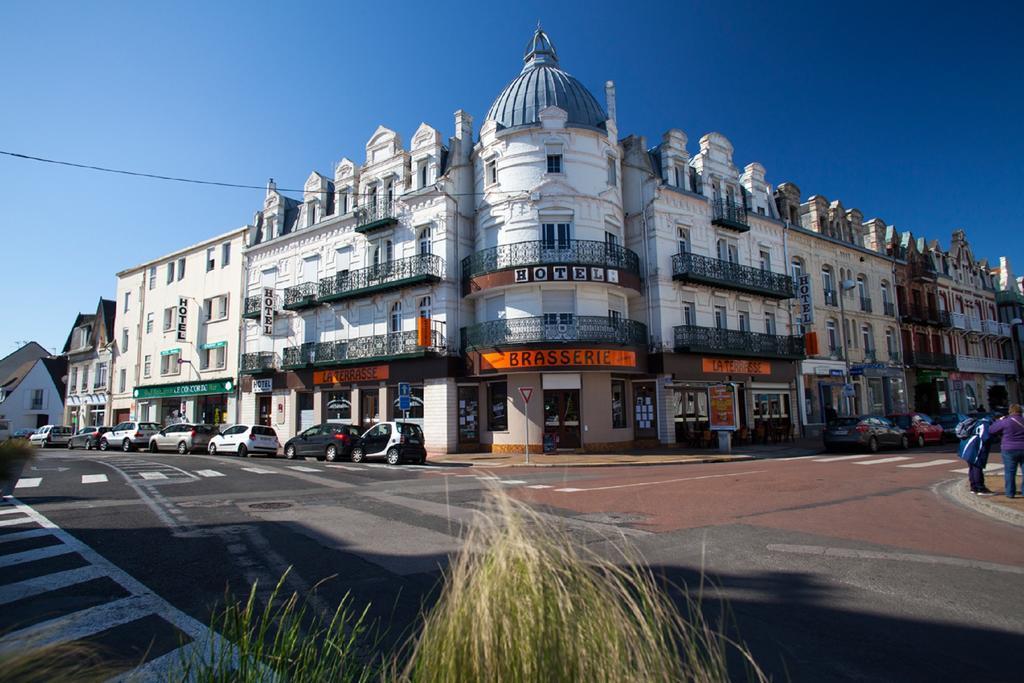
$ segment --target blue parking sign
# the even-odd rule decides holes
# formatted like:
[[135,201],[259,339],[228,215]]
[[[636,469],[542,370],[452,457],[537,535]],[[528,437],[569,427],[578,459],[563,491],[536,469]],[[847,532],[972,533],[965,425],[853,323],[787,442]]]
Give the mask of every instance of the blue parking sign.
[[399,409],[404,412],[410,410],[411,404],[411,385],[405,381],[398,384],[399,392]]

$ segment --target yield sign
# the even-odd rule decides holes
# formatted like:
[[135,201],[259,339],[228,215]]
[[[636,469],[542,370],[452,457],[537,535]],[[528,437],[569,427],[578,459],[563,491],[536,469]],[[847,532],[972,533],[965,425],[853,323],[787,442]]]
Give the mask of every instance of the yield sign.
[[522,397],[523,397],[524,403],[528,403],[531,397],[533,392],[533,388],[529,387],[520,387],[519,391]]

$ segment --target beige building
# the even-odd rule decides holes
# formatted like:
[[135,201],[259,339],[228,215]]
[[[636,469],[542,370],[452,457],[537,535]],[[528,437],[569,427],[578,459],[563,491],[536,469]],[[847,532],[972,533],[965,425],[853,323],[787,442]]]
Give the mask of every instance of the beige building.
[[112,333],[119,347],[112,378],[112,424],[129,419],[165,424],[179,420],[213,423],[234,422],[236,413],[239,333],[242,317],[242,253],[248,229],[240,228],[117,273],[117,313]]

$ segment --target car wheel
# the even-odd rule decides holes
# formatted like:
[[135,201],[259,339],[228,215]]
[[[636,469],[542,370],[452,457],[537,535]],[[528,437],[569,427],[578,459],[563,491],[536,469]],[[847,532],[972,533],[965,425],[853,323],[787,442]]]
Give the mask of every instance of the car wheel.
[[69,440],[66,445],[66,448],[69,450],[73,450],[74,448],[71,441]]
[[208,446],[208,453],[211,455],[216,455],[217,453],[217,449],[216,444],[212,443],[211,442]]
[[425,465],[427,459],[425,455],[418,460],[417,464],[421,465]]
[[919,434],[917,438],[917,447],[922,448],[925,446],[925,438],[923,434]]
[[88,452],[89,451],[93,450],[93,443],[91,440],[87,440],[85,444],[85,448]]
[[188,448],[186,443],[183,441],[177,445],[177,451],[179,455],[184,455],[188,453]]
[[158,447],[155,441],[150,441],[148,448],[149,452],[154,453],[160,452],[159,451]]
[[352,463],[359,463],[365,461],[365,450],[361,447],[357,447],[352,451],[351,458]]
[[105,439],[104,439],[100,441],[99,447],[101,451],[106,452],[109,448],[109,442]]
[[243,444],[239,444],[237,452],[239,457],[249,457],[249,455],[246,446]]
[[131,441],[127,438],[122,441],[121,447],[123,452],[129,452],[131,449]]
[[338,459],[338,449],[335,444],[331,444],[326,448],[325,453],[325,457],[326,461],[331,462],[336,462]]
[[873,436],[869,437],[868,447],[869,451],[873,453],[877,453],[879,446],[877,438]]
[[401,463],[402,459],[398,449],[396,447],[392,447],[387,451],[386,458],[388,465],[397,465]]
[[286,459],[293,460],[296,458],[296,450],[294,445],[290,444],[285,448],[284,454]]

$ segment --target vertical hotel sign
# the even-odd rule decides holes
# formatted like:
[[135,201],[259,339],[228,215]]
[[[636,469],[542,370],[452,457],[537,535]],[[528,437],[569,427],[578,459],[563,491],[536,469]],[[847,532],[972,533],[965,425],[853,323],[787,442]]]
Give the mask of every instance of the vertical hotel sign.
[[799,306],[799,312],[797,318],[797,322],[803,326],[808,327],[813,324],[814,316],[814,312],[811,285],[811,276],[807,274],[802,274],[797,277],[797,298]]
[[261,299],[261,316],[260,320],[261,328],[261,332],[263,336],[273,336],[274,320],[275,292],[274,288],[263,288]]
[[186,341],[187,337],[188,298],[184,297],[179,297],[179,301],[177,309],[177,323],[176,340],[182,342]]

